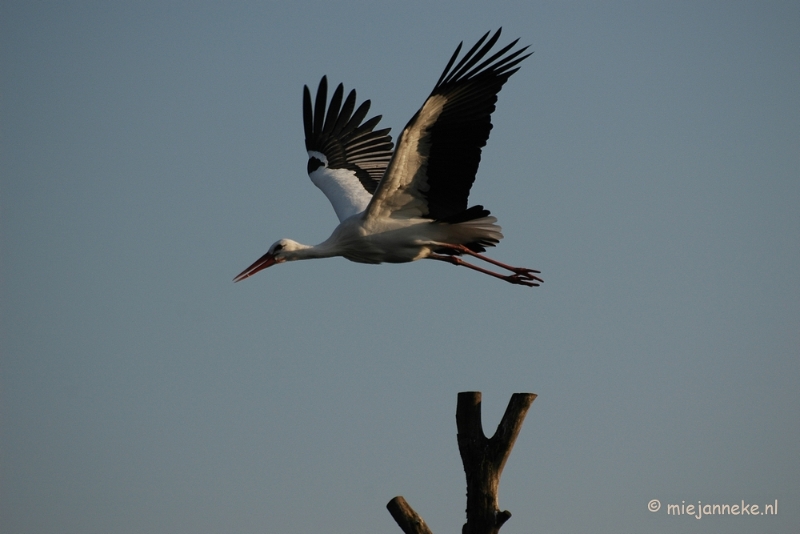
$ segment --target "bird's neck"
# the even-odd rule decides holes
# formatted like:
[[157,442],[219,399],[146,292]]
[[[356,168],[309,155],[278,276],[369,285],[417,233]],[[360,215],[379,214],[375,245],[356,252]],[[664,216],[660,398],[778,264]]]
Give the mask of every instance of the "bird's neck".
[[311,259],[316,259],[332,257],[337,255],[336,251],[326,242],[321,243],[321,244],[313,246],[297,243],[294,250],[284,252],[284,255],[287,261],[297,261]]

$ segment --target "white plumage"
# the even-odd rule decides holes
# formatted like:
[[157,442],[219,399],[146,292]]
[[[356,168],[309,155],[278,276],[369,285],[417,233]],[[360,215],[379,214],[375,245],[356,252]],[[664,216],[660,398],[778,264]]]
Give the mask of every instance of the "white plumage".
[[[519,285],[538,286],[542,280],[536,276],[540,271],[507,265],[480,254],[503,238],[495,217],[481,206],[467,207],[468,196],[492,125],[490,120],[500,89],[528,55],[522,55],[527,47],[510,52],[517,40],[485,58],[500,37],[499,29],[492,37],[486,34],[453,66],[461,50],[459,45],[427,100],[402,131],[394,151],[388,129],[374,130],[381,116],[364,121],[371,102],[365,101],[355,110],[356,94],[352,90],[343,103],[344,87],[339,84],[327,106],[327,79],[322,77],[313,107],[309,87],[304,87],[304,119],[309,177],[331,202],[340,223],[326,241],[315,246],[304,245],[288,239],[282,239],[273,244],[267,253],[236,277],[237,282],[275,264],[298,260],[339,256],[360,263],[402,263],[428,258],[463,266]],[[502,274],[465,262],[460,256],[465,254],[475,257],[512,272]]]

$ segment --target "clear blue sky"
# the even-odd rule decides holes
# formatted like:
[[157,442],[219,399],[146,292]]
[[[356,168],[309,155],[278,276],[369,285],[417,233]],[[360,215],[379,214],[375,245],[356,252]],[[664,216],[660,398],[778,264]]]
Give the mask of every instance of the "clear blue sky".
[[[295,2],[2,2],[0,20],[0,531],[11,533],[399,533],[384,504],[402,494],[438,534],[459,531],[464,520],[465,484],[455,436],[456,394],[467,389],[483,391],[485,429],[492,432],[513,392],[538,393],[500,483],[500,505],[513,513],[502,533],[796,533],[800,518],[800,8],[797,2]],[[546,284],[534,290],[437,262],[371,266],[333,259],[278,266],[236,285],[230,280],[282,236],[312,244],[324,240],[337,222],[331,207],[306,176],[301,117],[301,88],[325,75],[371,101],[395,135],[424,101],[456,45],[499,27],[535,51],[501,92],[492,132],[471,198],[497,215],[507,237],[490,254],[500,260],[541,269]],[[646,510],[651,498],[669,503],[779,504],[778,516],[674,517]]]

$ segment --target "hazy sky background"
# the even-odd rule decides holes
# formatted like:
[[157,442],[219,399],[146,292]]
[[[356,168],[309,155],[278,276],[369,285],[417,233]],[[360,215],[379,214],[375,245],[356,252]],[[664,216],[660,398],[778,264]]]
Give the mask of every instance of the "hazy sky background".
[[[796,2],[291,2],[2,2],[0,14],[0,528],[3,533],[400,533],[384,504],[402,494],[437,533],[459,532],[464,521],[465,481],[456,442],[455,409],[458,391],[483,391],[485,430],[492,434],[513,392],[537,393],[500,484],[500,505],[513,513],[502,533],[796,533],[800,520],[800,3]],[[492,257],[542,270],[545,285],[531,290],[437,262],[368,267],[336,258],[278,266],[236,285],[230,280],[282,236],[313,245],[327,238],[337,221],[327,201],[306,176],[300,100],[304,83],[315,87],[323,74],[368,99],[395,135],[424,101],[456,46],[503,25],[503,44],[518,36],[535,51],[503,89],[471,199],[497,214],[506,236]],[[673,517],[666,514],[667,503],[768,504],[778,499],[777,516]],[[649,500],[660,499],[662,510],[648,512]]]

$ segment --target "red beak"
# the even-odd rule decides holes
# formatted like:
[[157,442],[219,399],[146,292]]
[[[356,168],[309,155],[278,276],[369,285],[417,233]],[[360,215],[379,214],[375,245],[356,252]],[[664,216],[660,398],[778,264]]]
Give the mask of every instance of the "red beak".
[[233,279],[234,283],[245,279],[255,274],[260,271],[269,267],[277,263],[274,256],[269,253],[267,253],[260,258]]

